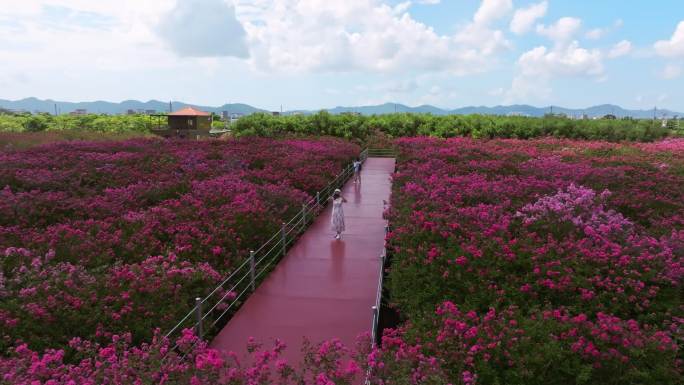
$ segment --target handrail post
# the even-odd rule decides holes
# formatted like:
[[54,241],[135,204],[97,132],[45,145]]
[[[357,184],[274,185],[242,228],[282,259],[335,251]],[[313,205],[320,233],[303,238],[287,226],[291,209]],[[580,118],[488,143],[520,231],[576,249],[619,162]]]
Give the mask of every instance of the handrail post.
[[201,297],[196,297],[196,301],[195,310],[197,322],[196,331],[197,336],[201,339],[203,335],[202,314],[202,302]]
[[286,224],[284,221],[281,226],[281,232],[282,252],[282,256],[284,257],[286,254]]
[[306,204],[302,204],[302,213],[301,211],[302,217],[302,224],[301,228],[302,234],[305,230],[307,221],[306,212],[307,205]]
[[256,291],[255,290],[255,253],[252,249],[250,252],[250,268],[251,288],[252,292]]
[[316,196],[316,205],[317,207],[320,206],[320,191],[317,191]]
[[372,346],[375,346],[376,342],[377,335],[378,315],[378,310],[377,306],[373,305],[372,308],[372,314],[373,318],[372,325],[372,329],[371,333],[372,339]]

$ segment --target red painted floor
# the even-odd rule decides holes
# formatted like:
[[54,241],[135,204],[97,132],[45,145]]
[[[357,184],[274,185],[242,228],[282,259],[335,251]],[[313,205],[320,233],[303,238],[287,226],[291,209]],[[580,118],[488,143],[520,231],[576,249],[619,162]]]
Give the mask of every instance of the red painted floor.
[[383,200],[389,200],[391,188],[390,174],[394,171],[395,159],[379,158],[369,158],[363,165],[360,186],[348,181],[343,190],[343,195],[348,201],[344,206],[346,230],[341,240],[336,241],[330,228],[331,205],[322,213],[261,285],[257,289],[213,341],[212,347],[227,351],[235,351],[241,356],[246,352],[246,342],[250,336],[270,347],[274,338],[278,338],[288,344],[284,356],[292,364],[299,362],[302,355],[301,348],[304,337],[315,343],[336,337],[348,346],[354,347],[357,335],[370,330],[372,313],[371,308],[375,301],[379,270],[379,259],[384,240]]

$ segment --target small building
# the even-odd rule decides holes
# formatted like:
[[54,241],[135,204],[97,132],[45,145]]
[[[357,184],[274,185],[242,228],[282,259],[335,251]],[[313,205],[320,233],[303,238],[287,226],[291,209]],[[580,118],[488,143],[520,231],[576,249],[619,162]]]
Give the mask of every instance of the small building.
[[168,114],[168,125],[170,130],[211,130],[212,116],[210,113],[198,110],[191,107],[187,107]]
[[85,109],[76,109],[70,113],[70,115],[75,116],[81,115],[85,115],[87,114],[87,110]]
[[[168,138],[197,138],[210,136],[212,121],[212,114],[210,113],[198,110],[191,107],[187,107],[180,110],[167,114],[150,114],[150,119],[157,118],[157,128],[150,130],[156,134]],[[167,121],[167,126],[163,128],[162,123],[165,118]]]

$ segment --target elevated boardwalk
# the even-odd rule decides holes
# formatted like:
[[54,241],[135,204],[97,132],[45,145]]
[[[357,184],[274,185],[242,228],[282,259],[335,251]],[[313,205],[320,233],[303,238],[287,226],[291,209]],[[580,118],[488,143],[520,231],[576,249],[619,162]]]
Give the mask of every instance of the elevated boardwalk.
[[347,346],[354,346],[357,335],[370,331],[372,315],[371,308],[375,303],[379,271],[379,257],[383,247],[385,221],[382,217],[383,200],[389,200],[391,188],[390,174],[394,171],[395,160],[391,158],[369,158],[363,165],[360,185],[356,185],[350,180],[343,189],[343,196],[348,200],[344,206],[346,230],[341,240],[334,240],[330,225],[332,204],[319,216],[265,280],[247,300],[212,343],[212,347],[225,351],[234,351],[241,357],[246,351],[246,343],[249,337],[254,337],[256,341],[271,346],[276,337],[288,344],[284,356],[292,364],[301,360],[301,348],[304,336],[314,343],[337,337]]

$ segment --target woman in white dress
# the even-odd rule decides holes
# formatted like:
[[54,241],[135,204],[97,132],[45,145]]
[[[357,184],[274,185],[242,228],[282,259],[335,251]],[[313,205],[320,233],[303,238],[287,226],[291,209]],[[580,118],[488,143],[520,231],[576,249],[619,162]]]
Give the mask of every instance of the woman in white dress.
[[341,234],[345,229],[344,215],[342,205],[346,200],[341,194],[341,190],[336,189],[333,194],[331,198],[333,202],[332,209],[332,219],[331,217],[332,230],[336,233],[335,238],[339,240],[341,238]]

